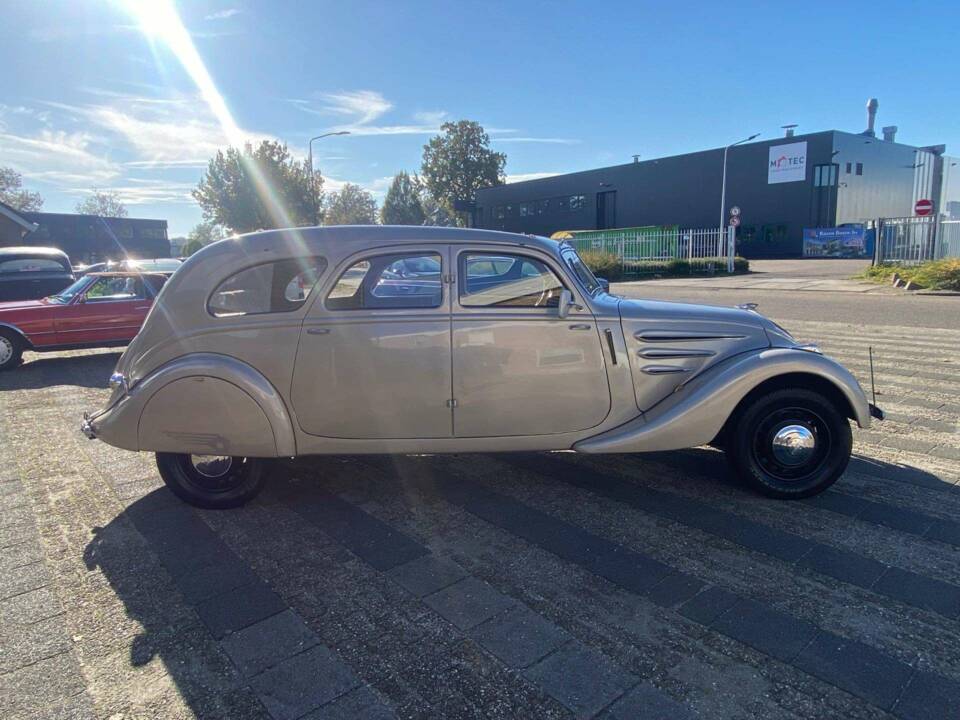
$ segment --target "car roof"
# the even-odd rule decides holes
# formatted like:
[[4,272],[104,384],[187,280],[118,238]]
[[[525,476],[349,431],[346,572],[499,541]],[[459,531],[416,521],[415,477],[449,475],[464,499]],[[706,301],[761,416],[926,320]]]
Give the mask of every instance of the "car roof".
[[59,259],[67,259],[68,257],[66,253],[58,248],[46,247],[17,246],[11,247],[0,247],[0,257],[11,255],[33,257],[55,257]]

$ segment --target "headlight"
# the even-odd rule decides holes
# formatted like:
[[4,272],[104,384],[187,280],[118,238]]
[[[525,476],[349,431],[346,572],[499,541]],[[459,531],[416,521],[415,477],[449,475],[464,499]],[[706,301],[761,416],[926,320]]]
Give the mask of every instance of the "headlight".
[[817,345],[812,343],[795,346],[795,349],[810,352],[823,355],[821,348]]
[[111,375],[108,383],[111,389],[115,390],[119,388],[125,393],[127,392],[128,388],[127,382],[125,376],[121,373],[115,372]]

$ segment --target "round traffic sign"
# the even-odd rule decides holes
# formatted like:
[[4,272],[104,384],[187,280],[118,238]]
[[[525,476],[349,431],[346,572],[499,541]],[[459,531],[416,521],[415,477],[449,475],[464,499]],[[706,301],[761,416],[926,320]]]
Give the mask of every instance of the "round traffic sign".
[[736,227],[740,226],[740,217],[738,216],[732,216],[729,220],[729,226]]
[[740,216],[741,212],[739,206],[732,206],[729,211],[730,216],[732,217],[736,217]]
[[931,200],[927,199],[919,199],[915,205],[915,214],[919,216],[925,216],[931,214],[933,210],[933,204]]

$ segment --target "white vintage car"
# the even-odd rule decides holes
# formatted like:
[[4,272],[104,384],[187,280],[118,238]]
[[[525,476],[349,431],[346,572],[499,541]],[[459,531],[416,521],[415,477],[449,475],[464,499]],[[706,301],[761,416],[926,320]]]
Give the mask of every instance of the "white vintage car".
[[140,332],[118,362],[107,407],[83,420],[85,435],[128,450],[155,452],[160,473],[173,492],[191,504],[216,508],[236,506],[255,496],[264,481],[264,459],[319,454],[491,452],[572,450],[583,453],[628,453],[671,450],[708,444],[723,448],[737,473],[758,491],[779,498],[801,498],[822,491],[842,475],[851,453],[850,418],[864,428],[883,413],[871,406],[852,374],[811,346],[800,345],[781,327],[751,310],[625,299],[611,295],[569,245],[540,237],[447,228],[353,226],[259,232],[215,243],[194,254],[166,283]]

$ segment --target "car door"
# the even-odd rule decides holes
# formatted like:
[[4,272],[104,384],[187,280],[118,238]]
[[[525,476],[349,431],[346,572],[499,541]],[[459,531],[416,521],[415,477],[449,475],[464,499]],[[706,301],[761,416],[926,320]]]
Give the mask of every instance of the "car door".
[[[596,321],[579,297],[579,290],[569,282],[551,259],[534,253],[461,248],[453,250],[457,276],[457,292],[452,307],[453,396],[455,400],[454,429],[456,437],[522,436],[571,432],[598,426],[608,414],[611,405],[603,351]],[[563,288],[571,290],[583,308],[560,318],[558,308],[560,293]]]
[[109,344],[129,341],[137,334],[152,304],[152,297],[148,293],[142,278],[134,275],[97,277],[85,290],[68,305],[62,308],[57,321],[57,343],[62,345],[89,344]]
[[330,276],[336,278],[318,296],[303,322],[290,393],[300,427],[309,434],[327,437],[363,439],[439,438],[452,436],[450,328],[449,293],[444,278],[448,247],[428,244],[411,248],[380,250],[354,257]]

